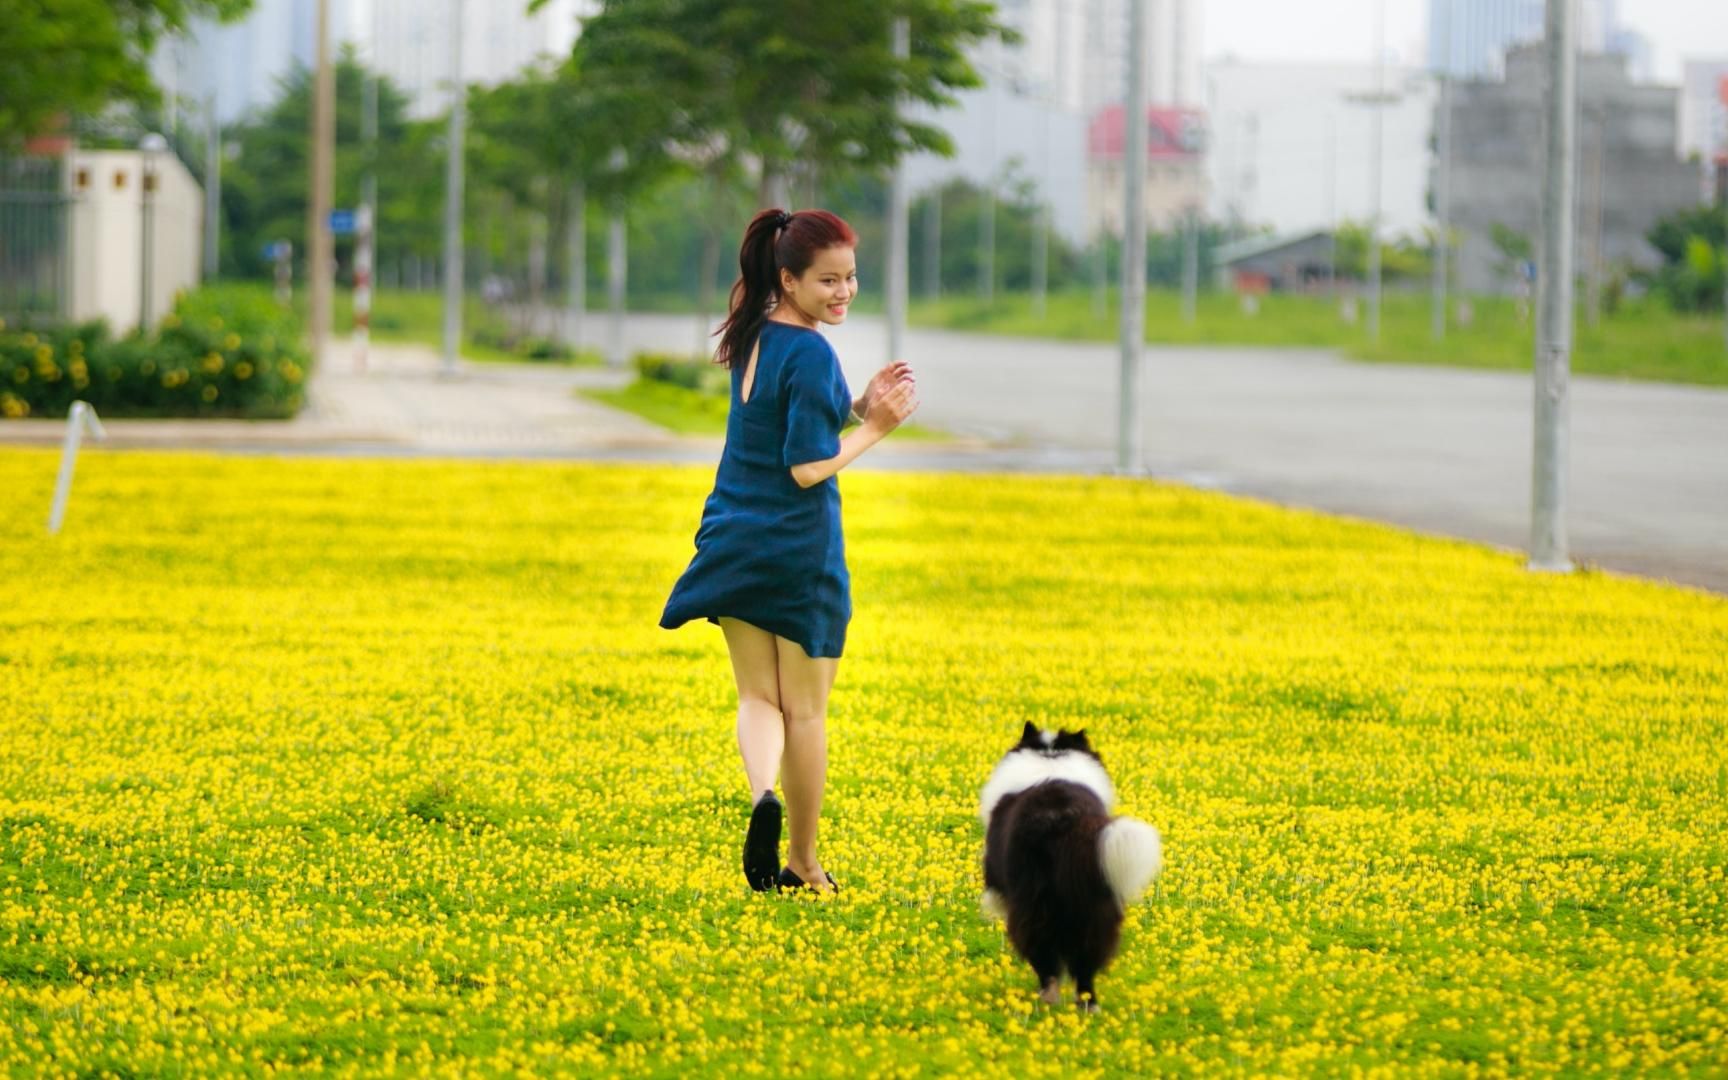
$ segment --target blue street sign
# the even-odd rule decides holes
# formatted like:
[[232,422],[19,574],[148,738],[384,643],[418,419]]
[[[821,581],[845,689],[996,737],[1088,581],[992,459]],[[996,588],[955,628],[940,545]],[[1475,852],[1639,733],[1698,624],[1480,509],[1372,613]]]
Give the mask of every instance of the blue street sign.
[[334,209],[330,212],[329,219],[331,232],[335,235],[352,235],[355,231],[356,216],[354,210],[348,209]]

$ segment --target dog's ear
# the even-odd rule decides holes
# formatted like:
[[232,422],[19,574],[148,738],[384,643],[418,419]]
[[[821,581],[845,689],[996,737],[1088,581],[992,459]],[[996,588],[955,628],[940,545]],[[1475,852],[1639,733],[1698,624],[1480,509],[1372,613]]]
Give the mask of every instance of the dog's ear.
[[1035,746],[1042,745],[1042,733],[1031,721],[1027,721],[1024,726],[1019,745],[1024,746]]

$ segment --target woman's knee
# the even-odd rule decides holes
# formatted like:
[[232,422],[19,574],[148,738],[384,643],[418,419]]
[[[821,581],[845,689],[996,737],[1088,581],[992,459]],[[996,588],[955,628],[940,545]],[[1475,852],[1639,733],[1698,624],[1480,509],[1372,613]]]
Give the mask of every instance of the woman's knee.
[[825,707],[812,705],[805,703],[790,703],[782,707],[785,722],[789,727],[794,726],[801,728],[819,727],[825,723]]

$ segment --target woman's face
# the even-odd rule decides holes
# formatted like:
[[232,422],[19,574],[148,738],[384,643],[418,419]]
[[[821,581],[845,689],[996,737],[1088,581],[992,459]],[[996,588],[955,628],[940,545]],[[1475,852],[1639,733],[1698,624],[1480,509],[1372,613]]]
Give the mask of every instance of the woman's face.
[[818,250],[812,263],[803,274],[795,278],[787,271],[781,270],[782,296],[808,325],[814,326],[819,322],[837,326],[843,322],[850,304],[857,294],[858,287],[854,249],[848,246],[836,246]]

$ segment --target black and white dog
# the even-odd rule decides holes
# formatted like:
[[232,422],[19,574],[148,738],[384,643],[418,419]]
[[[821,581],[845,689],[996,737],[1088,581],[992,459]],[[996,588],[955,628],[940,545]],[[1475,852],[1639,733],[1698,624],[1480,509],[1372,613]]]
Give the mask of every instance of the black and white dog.
[[1083,731],[1043,731],[1027,722],[1019,743],[1001,760],[983,789],[980,811],[986,830],[982,907],[987,914],[1003,919],[1015,950],[1034,967],[1045,1003],[1060,1002],[1059,979],[1065,973],[1074,980],[1077,1003],[1088,1010],[1096,1008],[1094,977],[1116,953],[1125,906],[1141,897],[1162,866],[1161,838],[1156,828],[1137,819],[1110,816],[1116,797],[1110,780]]

